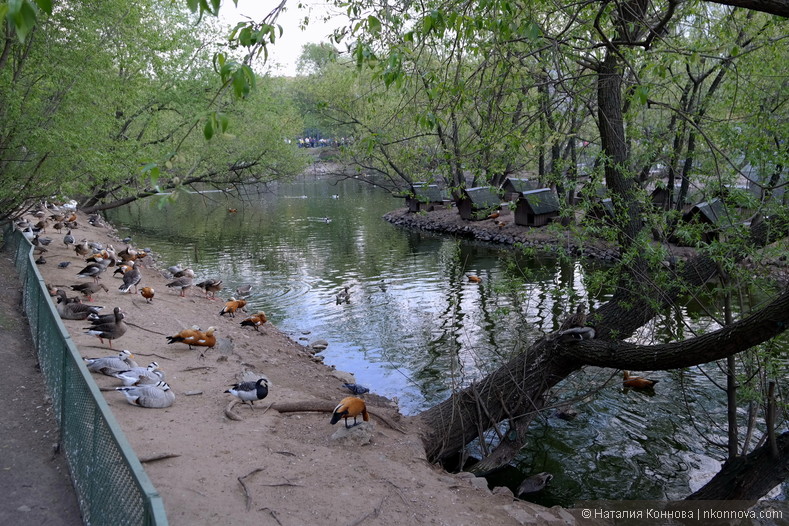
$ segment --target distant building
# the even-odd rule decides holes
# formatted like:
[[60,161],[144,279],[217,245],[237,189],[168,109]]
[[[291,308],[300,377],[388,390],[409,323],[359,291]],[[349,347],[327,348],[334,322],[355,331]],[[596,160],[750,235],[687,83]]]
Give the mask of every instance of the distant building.
[[477,187],[464,189],[460,191],[461,197],[456,204],[461,218],[465,220],[478,220],[485,219],[490,213],[498,210],[501,205],[501,199],[497,193],[490,187]]
[[543,226],[547,224],[554,218],[559,216],[560,205],[557,197],[551,189],[547,188],[532,190],[521,192],[519,199],[517,200],[514,215],[514,221],[517,225],[537,227]]

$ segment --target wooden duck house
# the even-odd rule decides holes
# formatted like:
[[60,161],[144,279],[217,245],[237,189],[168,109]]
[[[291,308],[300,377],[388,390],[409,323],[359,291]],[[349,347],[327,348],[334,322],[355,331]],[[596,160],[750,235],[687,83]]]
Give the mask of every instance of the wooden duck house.
[[538,227],[547,225],[554,218],[559,216],[559,203],[558,199],[551,189],[545,188],[522,192],[516,204],[514,221],[517,225]]
[[501,189],[504,193],[504,199],[507,201],[517,201],[521,193],[528,191],[539,189],[540,185],[538,181],[524,178],[508,178],[501,184]]
[[436,184],[420,183],[413,183],[411,191],[405,194],[406,204],[410,212],[431,211],[444,205],[445,201],[445,196],[443,191]]
[[467,220],[479,220],[487,218],[491,212],[496,211],[501,207],[501,200],[498,194],[490,187],[475,187],[461,190],[461,196],[457,203],[457,208],[462,219]]

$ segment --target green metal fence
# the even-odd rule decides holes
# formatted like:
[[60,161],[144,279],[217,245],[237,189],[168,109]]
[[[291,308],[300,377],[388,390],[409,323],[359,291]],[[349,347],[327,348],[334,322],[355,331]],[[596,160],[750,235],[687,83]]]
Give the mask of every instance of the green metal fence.
[[115,526],[126,525],[163,526],[168,524],[161,498],[146,474],[96,384],[93,380],[51,301],[45,283],[32,258],[32,244],[8,223],[4,227],[5,250],[14,256],[15,265],[23,285],[23,307],[28,317],[41,368],[61,433],[62,449],[65,453],[85,524]]

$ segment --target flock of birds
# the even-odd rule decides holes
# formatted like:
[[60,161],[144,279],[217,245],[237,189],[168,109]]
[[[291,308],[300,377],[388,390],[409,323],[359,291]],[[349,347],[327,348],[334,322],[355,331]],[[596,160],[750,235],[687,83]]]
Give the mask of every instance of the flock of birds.
[[[44,236],[47,228],[53,228],[61,234],[66,229],[62,242],[85,264],[74,276],[91,281],[72,284],[68,288],[79,295],[70,297],[67,288],[48,287],[57,311],[61,319],[86,321],[85,334],[96,336],[103,345],[106,339],[109,348],[128,331],[125,314],[117,305],[110,314],[100,314],[103,306],[93,303],[94,295],[110,291],[102,281],[109,267],[114,269],[112,276],[120,278],[119,293],[141,295],[147,303],[154,303],[155,288],[143,284],[144,278],[145,258],[150,255],[150,249],[137,249],[132,246],[130,237],[122,240],[127,246],[118,252],[113,246],[90,241],[86,238],[77,240],[72,232],[79,228],[76,203],[63,207],[44,203],[32,215],[35,220],[21,219],[15,225],[32,242],[39,266],[47,263],[43,256],[53,239]],[[110,356],[83,359],[89,371],[120,379],[123,385],[114,389],[124,394],[129,404],[149,408],[167,408],[174,404],[175,394],[166,380],[164,372],[154,360],[144,368],[137,364],[131,351],[123,350]],[[196,283],[194,270],[176,265],[167,269],[171,278],[165,285],[183,298],[193,286],[202,289],[205,299],[216,300],[216,294],[224,289],[222,279],[206,279]],[[348,428],[348,419],[353,418],[355,426],[358,416],[368,422],[369,416],[364,399],[359,397],[370,391],[366,387],[356,384],[343,384],[354,396],[343,398],[332,413],[331,424],[343,419]],[[267,397],[271,383],[265,376],[247,372],[243,379],[225,391],[252,407],[254,403]],[[201,348],[200,357],[217,345],[216,327],[212,326],[204,331],[194,326],[166,337],[167,344],[182,343],[190,349]],[[252,284],[246,284],[236,288],[236,295],[226,300],[218,315],[235,318],[237,313],[246,313],[247,297],[252,293]],[[257,332],[268,321],[264,311],[245,316],[239,323],[241,327],[252,327]],[[349,287],[337,294],[337,304],[350,302]],[[88,223],[95,224],[100,221],[99,215],[88,216]],[[58,268],[68,268],[71,260],[58,263]]]

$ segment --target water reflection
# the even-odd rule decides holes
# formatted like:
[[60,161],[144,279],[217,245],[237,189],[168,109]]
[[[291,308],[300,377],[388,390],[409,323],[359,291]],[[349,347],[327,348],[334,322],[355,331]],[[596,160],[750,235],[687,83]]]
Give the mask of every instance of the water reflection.
[[[264,310],[273,324],[295,339],[329,341],[324,362],[355,373],[358,382],[384,396],[398,398],[402,412],[411,415],[446,398],[452,389],[464,386],[500,365],[514,351],[555,329],[580,296],[593,307],[608,299],[605,291],[587,292],[584,263],[541,256],[529,258],[495,247],[399,229],[380,219],[383,214],[404,204],[382,190],[353,181],[303,180],[293,183],[246,189],[242,196],[182,194],[163,206],[154,199],[110,212],[110,221],[133,230],[135,243],[158,252],[164,267],[177,263],[191,266],[200,278],[222,278],[228,292],[247,282],[255,285],[249,300],[249,311]],[[551,485],[536,499],[545,504],[570,504],[579,499],[677,498],[688,494],[695,484],[717,470],[718,451],[702,443],[687,416],[685,405],[710,412],[725,409],[723,394],[709,388],[709,381],[695,371],[684,371],[686,391],[680,390],[679,373],[656,373],[661,383],[655,397],[621,390],[621,379],[609,370],[588,369],[571,377],[556,394],[559,399],[598,389],[575,405],[579,415],[572,422],[545,415],[550,426],[533,425],[530,446],[520,457],[523,472],[504,482],[515,488],[521,476],[546,470],[556,475]],[[666,341],[687,336],[699,324],[688,325],[688,310],[668,313],[654,325]],[[345,286],[350,287],[351,303],[337,305],[335,295]],[[480,284],[468,281],[469,273],[482,277]]]

